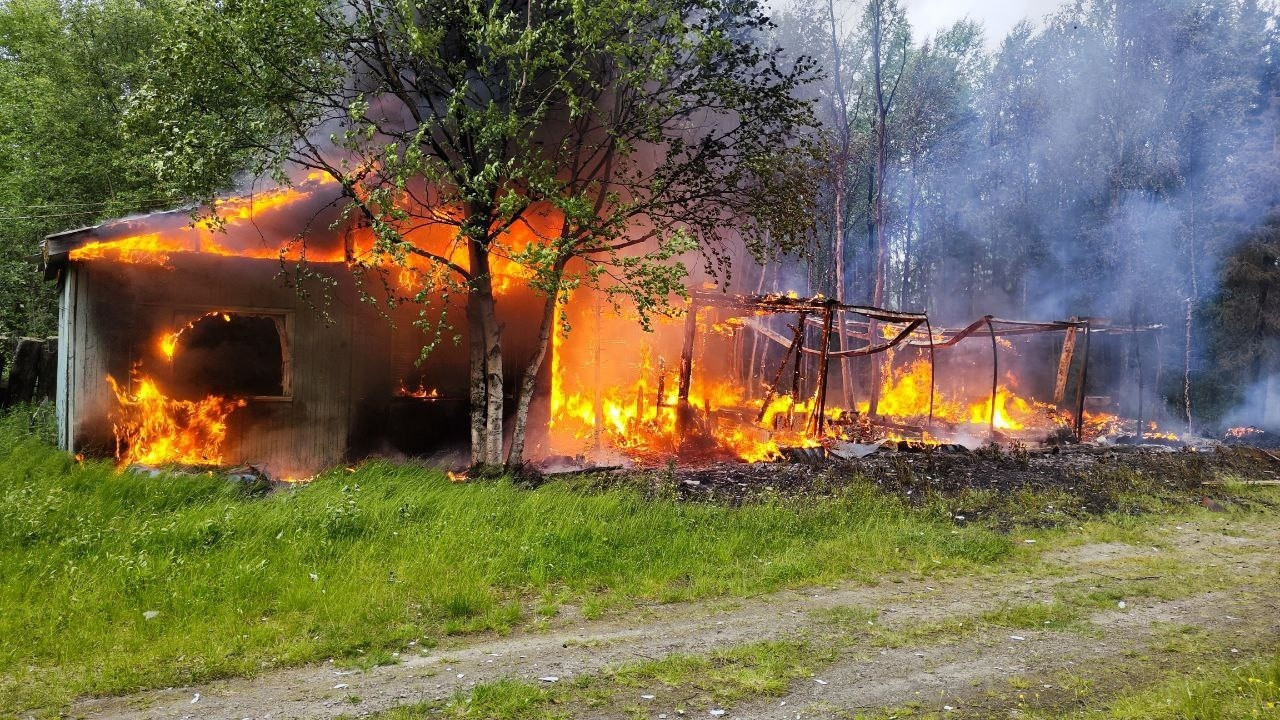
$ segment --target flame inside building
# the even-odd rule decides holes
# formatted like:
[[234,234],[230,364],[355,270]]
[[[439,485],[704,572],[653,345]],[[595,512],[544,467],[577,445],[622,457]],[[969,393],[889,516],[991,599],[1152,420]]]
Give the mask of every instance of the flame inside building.
[[[224,201],[217,206],[219,221],[193,220],[187,211],[160,213],[51,236],[46,243],[47,274],[60,283],[59,435],[68,450],[115,454],[121,464],[257,465],[277,476],[305,475],[351,458],[378,452],[420,453],[464,442],[468,376],[466,343],[443,343],[424,359],[419,355],[434,328],[421,320],[445,313],[460,322],[462,292],[437,292],[448,285],[437,264],[408,252],[385,280],[402,303],[388,311],[364,301],[370,276],[357,272],[396,251],[378,245],[368,228],[338,220],[337,185],[313,175],[295,186]],[[985,442],[991,433],[1036,440],[1067,430],[1085,438],[1122,433],[1128,426],[1096,397],[1054,398],[1053,378],[1027,368],[1054,368],[1075,325],[1060,322],[1036,359],[1024,346],[991,332],[934,354],[955,335],[919,327],[919,318],[859,325],[842,311],[834,332],[846,334],[824,351],[820,299],[799,315],[770,312],[767,304],[732,308],[718,300],[698,304],[684,317],[657,318],[650,333],[628,311],[585,289],[566,301],[564,313],[572,332],[555,332],[532,427],[548,429],[530,440],[533,456],[611,455],[637,462],[777,459],[788,449],[885,438]],[[554,218],[544,216],[509,230],[492,271],[504,333],[504,360],[509,392],[535,345],[540,296],[527,286],[528,272],[508,256],[551,233]],[[410,242],[465,268],[468,255],[452,224],[416,228]],[[881,344],[879,380],[871,389],[870,356],[840,357],[838,348]],[[858,380],[845,389],[846,374]]]

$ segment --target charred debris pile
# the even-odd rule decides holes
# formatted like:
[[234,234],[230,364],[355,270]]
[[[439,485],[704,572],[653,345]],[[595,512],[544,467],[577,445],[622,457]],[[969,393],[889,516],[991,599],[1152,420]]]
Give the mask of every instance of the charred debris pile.
[[524,478],[531,485],[556,479],[591,490],[622,486],[636,488],[650,496],[735,505],[747,503],[832,497],[872,486],[914,507],[931,507],[948,514],[955,523],[993,522],[1000,526],[1050,526],[1115,512],[1137,515],[1164,507],[1202,506],[1216,511],[1275,506],[1272,494],[1253,492],[1259,486],[1280,486],[1280,454],[1249,447],[1222,446],[1206,451],[1157,447],[1076,445],[1037,449],[1016,446],[1003,448],[994,445],[974,451],[955,452],[938,447],[909,452],[880,453],[854,460],[827,459],[821,462],[721,463],[695,468],[673,466],[663,469],[602,469]]

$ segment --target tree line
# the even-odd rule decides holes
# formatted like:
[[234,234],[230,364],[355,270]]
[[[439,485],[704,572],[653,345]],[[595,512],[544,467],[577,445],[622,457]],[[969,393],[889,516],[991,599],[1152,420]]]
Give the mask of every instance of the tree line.
[[1121,324],[1163,323],[1164,386],[1158,389],[1170,413],[1190,423],[1215,420],[1260,383],[1280,372],[1280,311],[1275,294],[1274,209],[1280,197],[1280,49],[1274,5],[1250,0],[1139,0],[1066,3],[1039,25],[1021,22],[990,50],[980,25],[966,19],[929,37],[917,37],[898,0],[870,0],[845,11],[832,2],[785,5],[777,16],[781,45],[816,53],[827,77],[811,89],[827,142],[826,175],[807,254],[782,281],[864,302],[928,311],[939,323],[967,322],[983,314],[1040,320],[1093,315]]

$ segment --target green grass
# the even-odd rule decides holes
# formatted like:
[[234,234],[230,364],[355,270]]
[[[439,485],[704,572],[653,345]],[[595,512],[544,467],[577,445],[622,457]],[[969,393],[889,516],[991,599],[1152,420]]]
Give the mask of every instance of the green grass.
[[943,516],[911,509],[861,483],[830,499],[750,504],[739,508],[648,499],[628,489],[586,493],[555,483],[531,491],[501,482],[454,485],[434,470],[379,462],[324,475],[305,487],[255,497],[217,475],[144,477],[117,473],[108,462],[77,463],[31,432],[24,415],[0,419],[0,714],[34,708],[56,711],[78,694],[109,694],[254,672],[333,657],[356,665],[376,664],[415,640],[427,646],[444,634],[507,629],[549,611],[547,598],[601,611],[631,602],[750,595],[783,587],[900,572],[961,571],[996,562],[1010,553],[1010,540],[979,526],[957,529]]
[[679,688],[682,695],[697,705],[722,704],[748,697],[783,695],[794,678],[813,676],[815,669],[835,660],[836,648],[830,643],[813,643],[802,637],[789,640],[769,641],[738,646],[704,655],[673,655],[655,661],[622,667],[605,673],[606,680],[619,686],[636,689]]
[[1201,667],[1152,687],[1108,701],[1107,707],[1071,715],[1090,720],[1245,720],[1280,717],[1280,654],[1239,666],[1220,666]]
[[1011,629],[1044,630],[1060,630],[1072,627],[1080,620],[1081,614],[1079,609],[1068,604],[1057,602],[1049,603],[1022,603],[1006,604],[997,610],[986,613],[981,617],[981,622],[989,625]]

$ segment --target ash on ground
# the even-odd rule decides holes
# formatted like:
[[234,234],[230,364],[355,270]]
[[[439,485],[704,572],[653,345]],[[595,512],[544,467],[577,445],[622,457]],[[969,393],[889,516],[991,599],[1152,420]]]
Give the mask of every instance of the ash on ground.
[[652,496],[735,505],[779,499],[833,496],[854,485],[870,483],[916,507],[941,502],[959,524],[991,518],[998,525],[1049,525],[1110,512],[1140,514],[1160,503],[1197,504],[1216,509],[1272,502],[1248,490],[1249,484],[1280,485],[1280,456],[1257,448],[1219,446],[1207,450],[1175,449],[1157,446],[1097,446],[1085,445],[1030,449],[990,447],[974,451],[944,447],[872,453],[860,458],[844,459],[826,453],[796,454],[802,461],[763,463],[723,463],[695,468],[588,470],[554,477],[599,488],[622,486],[635,487]]

